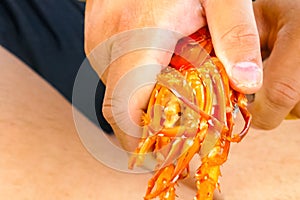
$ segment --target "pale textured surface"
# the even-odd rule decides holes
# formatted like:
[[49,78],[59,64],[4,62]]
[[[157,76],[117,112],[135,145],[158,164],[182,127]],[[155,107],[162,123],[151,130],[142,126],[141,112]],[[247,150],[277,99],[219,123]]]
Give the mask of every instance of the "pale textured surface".
[[[55,90],[23,64],[14,59],[8,58],[9,55],[0,48],[0,56],[1,60],[0,71],[0,146],[0,199],[22,200],[25,199],[35,200],[46,199],[68,199],[72,200],[77,199],[106,199],[110,200],[119,199],[126,199],[127,192],[130,192],[132,199],[139,199],[143,194],[145,188],[143,184],[136,184],[146,180],[150,177],[123,174],[105,167],[91,156],[82,145],[76,132],[72,116],[71,105],[58,94]],[[134,184],[126,179],[135,178]],[[126,192],[121,188],[125,186]],[[83,116],[82,120],[87,120]]]
[[300,199],[300,193],[299,189],[300,185],[300,172],[299,168],[300,164],[300,120],[296,121],[286,121],[279,127],[275,130],[266,132],[252,129],[241,143],[232,145],[232,147],[228,162],[224,164],[223,170],[223,189],[224,195],[233,200],[243,199],[270,200],[296,200]]
[[[123,199],[141,199],[145,191],[147,182],[151,175],[135,175],[118,172],[104,166],[89,154],[82,145],[76,132],[72,116],[71,105],[65,100],[50,86],[20,62],[13,58],[0,47],[0,111],[0,199],[96,199],[116,200]],[[222,192],[226,200],[250,199],[261,200],[275,199],[286,200],[300,199],[300,173],[299,169],[300,163],[300,120],[285,122],[275,130],[267,132],[252,130],[240,144],[233,144],[229,159],[222,168],[223,175],[221,185]],[[180,184],[179,199],[192,199],[194,193],[192,185],[188,179],[184,184]],[[95,128],[91,122],[91,129]],[[83,116],[81,120],[86,120]]]

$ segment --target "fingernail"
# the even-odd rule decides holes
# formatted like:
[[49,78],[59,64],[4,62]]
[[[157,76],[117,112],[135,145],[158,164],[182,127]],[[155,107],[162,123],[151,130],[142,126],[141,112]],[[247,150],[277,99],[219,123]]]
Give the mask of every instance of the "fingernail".
[[248,103],[250,103],[254,102],[255,98],[255,94],[247,94],[244,96],[246,96]]
[[231,78],[235,85],[240,88],[255,88],[259,87],[262,83],[262,69],[256,64],[252,62],[239,62],[234,65],[231,72]]

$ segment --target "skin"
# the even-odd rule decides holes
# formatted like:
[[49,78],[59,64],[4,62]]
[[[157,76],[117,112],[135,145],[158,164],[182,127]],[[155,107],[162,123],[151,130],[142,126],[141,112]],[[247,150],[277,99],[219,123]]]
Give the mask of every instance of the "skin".
[[[249,109],[253,116],[252,125],[257,128],[264,129],[273,129],[279,125],[290,112],[295,117],[300,117],[300,70],[299,66],[300,60],[298,54],[300,46],[300,33],[298,11],[300,7],[300,1],[277,1],[257,0],[256,2],[231,0],[226,2],[213,0],[207,1],[135,1],[131,0],[115,1],[94,1],[87,1],[85,37],[86,50],[87,56],[102,42],[113,35],[128,30],[144,27],[158,27],[176,31],[185,35],[189,35],[207,23],[209,27],[216,53],[224,65],[229,76],[232,88],[247,94],[255,93],[255,100],[249,105]],[[121,129],[119,125],[134,123],[140,125],[141,116],[146,107],[153,85],[145,87],[130,94],[130,100],[126,101],[124,96],[113,96],[118,81],[132,69],[138,66],[151,63],[155,63],[166,67],[172,54],[153,50],[142,50],[123,55],[111,64],[104,74],[99,74],[106,84],[107,88],[104,103],[103,113],[113,128],[116,135],[125,149],[133,150],[138,141],[137,137],[141,132],[140,128],[130,129]],[[157,39],[153,36],[145,39],[151,41]],[[93,64],[95,71],[99,71],[98,66]],[[242,62],[247,67],[238,68]],[[143,77],[146,75],[141,73],[138,77]],[[178,38],[174,38],[174,47],[176,42]],[[125,85],[122,90],[128,91]],[[154,69],[152,73],[160,73]],[[97,55],[93,55],[96,60]]]
[[300,60],[299,54],[300,46],[300,30],[299,25],[300,21],[298,11],[300,8],[300,1],[294,1],[290,0],[286,1],[274,0],[276,1],[258,0],[254,3],[254,9],[260,36],[260,41],[262,49],[264,72],[264,80],[262,88],[256,93],[254,102],[249,108],[253,115],[253,125],[259,128],[272,129],[278,126],[288,114],[289,112],[299,118],[300,116],[300,66],[299,68]]
[[[105,40],[118,33],[128,30],[146,27],[157,27],[175,31],[187,36],[206,25],[207,21],[211,33],[216,53],[223,63],[230,78],[232,87],[244,93],[254,93],[261,87],[262,81],[262,64],[259,43],[259,37],[252,7],[252,1],[242,1],[236,0],[224,1],[212,0],[208,1],[188,0],[156,0],[148,1],[126,0],[111,1],[107,0],[98,1],[88,0],[86,5],[85,32],[85,47],[86,53],[89,57],[94,49]],[[129,150],[133,150],[136,146],[138,139],[131,134],[138,136],[141,130],[138,128],[128,131],[120,128],[120,126],[128,124],[132,121],[136,124],[141,125],[140,121],[142,113],[145,110],[153,85],[148,86],[134,92],[127,102],[123,96],[114,96],[114,92],[118,81],[132,69],[139,66],[151,63],[155,63],[166,67],[170,60],[171,54],[155,50],[141,50],[125,54],[114,61],[104,73],[100,72],[99,66],[90,59],[93,66],[106,85],[106,92],[104,102],[103,111],[104,115],[112,127],[116,135],[125,149]],[[157,39],[157,36],[153,35],[146,39],[150,41]],[[112,43],[111,46],[112,52],[118,44]],[[173,38],[173,45],[175,45],[179,38]],[[97,55],[93,53],[93,58],[97,61]],[[135,77],[142,77],[146,74],[141,74]],[[125,85],[123,91],[128,90]],[[248,73],[253,74],[248,78]],[[159,71],[155,71],[152,73],[159,73]],[[243,67],[239,67],[243,63]]]
[[[107,200],[126,199],[140,200],[145,193],[147,182],[151,177],[152,173],[142,174],[125,173],[111,168],[95,158],[86,148],[80,139],[71,106],[54,88],[18,59],[0,46],[0,102],[0,121],[0,198],[12,200],[35,199],[51,200],[55,199],[72,200],[96,200],[103,199]],[[299,149],[300,134],[298,134],[300,127],[300,120],[290,120],[285,122],[273,131],[250,130],[242,145],[232,145],[231,157],[222,168],[221,191],[224,198],[216,198],[216,200],[241,200],[266,199],[280,199],[285,200],[300,199],[299,187],[300,183],[300,173],[298,169],[300,164]],[[191,177],[179,185],[177,192],[179,200],[192,200],[195,193],[195,186],[193,174],[199,165],[197,158],[191,167]],[[84,116],[79,113],[79,120],[86,126],[85,132],[90,132],[94,134],[102,134],[98,128]],[[110,151],[108,156],[115,157],[115,152]]]

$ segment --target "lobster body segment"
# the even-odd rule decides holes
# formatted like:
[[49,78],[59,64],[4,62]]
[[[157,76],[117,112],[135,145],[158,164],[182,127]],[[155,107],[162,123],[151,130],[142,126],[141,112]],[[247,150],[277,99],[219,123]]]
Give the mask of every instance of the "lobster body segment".
[[[185,178],[189,173],[189,163],[195,154],[200,154],[201,160],[201,165],[196,172],[195,176],[197,189],[196,199],[213,199],[213,193],[215,189],[219,187],[218,179],[220,175],[220,166],[227,160],[230,144],[232,142],[238,142],[244,137],[248,130],[251,119],[251,115],[247,110],[247,100],[244,95],[234,90],[230,87],[228,78],[225,70],[221,62],[215,57],[208,29],[205,27],[188,37],[181,39],[178,43],[170,63],[157,77],[157,82],[150,98],[147,111],[143,117],[143,135],[140,143],[129,163],[130,169],[135,165],[142,165],[144,161],[146,153],[152,153],[157,161],[156,172],[149,181],[145,199],[152,199],[158,197],[161,199],[170,200],[175,199],[175,187],[178,180]],[[238,134],[232,134],[235,108],[239,108],[245,120],[245,125],[243,130]]]

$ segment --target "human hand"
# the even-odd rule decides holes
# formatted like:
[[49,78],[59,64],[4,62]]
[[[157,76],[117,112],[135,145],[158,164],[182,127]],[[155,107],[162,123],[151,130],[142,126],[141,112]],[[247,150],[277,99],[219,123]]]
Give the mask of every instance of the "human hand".
[[[147,27],[155,27],[174,31],[186,36],[191,34],[208,23],[215,49],[217,55],[223,63],[231,80],[231,86],[240,91],[246,93],[254,93],[259,89],[262,83],[262,67],[259,43],[259,38],[252,7],[252,1],[241,1],[237,0],[223,1],[212,0],[208,1],[190,0],[165,0],[139,1],[141,0],[97,1],[89,0],[86,5],[85,38],[85,49],[88,56],[99,44],[115,34],[128,30]],[[130,150],[134,149],[138,140],[133,135],[138,136],[141,132],[140,127],[131,126],[131,121],[140,124],[142,112],[145,110],[153,85],[134,92],[128,101],[121,89],[117,90],[118,81],[133,69],[139,66],[156,63],[160,66],[167,66],[170,60],[172,53],[151,49],[141,49],[143,50],[134,51],[123,55],[111,63],[104,76],[98,66],[92,63],[93,67],[103,79],[106,84],[106,92],[103,107],[103,111],[104,115],[112,127],[119,140],[125,149]],[[133,78],[137,78],[153,75],[153,80],[160,69],[154,67],[150,73],[137,75]],[[145,39],[156,42],[161,35],[154,34]],[[177,40],[181,38],[169,38],[170,45],[175,47]],[[113,53],[115,47],[121,46],[115,42],[110,46]],[[97,59],[97,55],[94,54],[92,58]],[[126,91],[126,86],[122,85],[124,91]],[[126,128],[119,128],[123,126]]]
[[300,118],[300,59],[299,55],[300,49],[300,18],[299,20],[300,1],[286,0],[287,1],[276,0],[272,1],[262,0],[257,0],[254,4],[255,15],[259,32],[263,58],[264,74],[264,80],[262,88],[255,94],[255,101],[248,107],[253,115],[253,125],[259,128],[270,129],[274,128],[279,125],[288,114],[290,112]]

